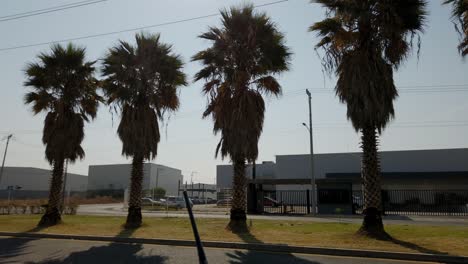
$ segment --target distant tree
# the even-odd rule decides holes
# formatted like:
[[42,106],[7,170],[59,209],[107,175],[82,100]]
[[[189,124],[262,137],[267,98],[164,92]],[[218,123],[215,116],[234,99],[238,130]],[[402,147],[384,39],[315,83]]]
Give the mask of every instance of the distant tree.
[[164,188],[160,187],[155,187],[154,189],[153,187],[152,194],[153,194],[155,199],[159,199],[164,198],[166,194],[166,190]]
[[172,53],[172,47],[161,42],[159,35],[136,34],[136,46],[122,40],[118,44],[109,50],[103,61],[102,73],[104,78],[103,83],[104,94],[108,104],[116,111],[120,111],[121,119],[117,132],[122,144],[122,155],[133,158],[132,164],[129,205],[126,228],[134,228],[140,226],[142,222],[141,205],[143,170],[143,161],[156,158],[158,144],[160,140],[160,136],[158,120],[163,120],[165,111],[176,111],[180,105],[177,91],[180,86],[186,85],[186,77],[182,70],[183,64],[179,56]]
[[64,160],[68,159],[72,163],[84,157],[85,153],[81,146],[84,135],[84,121],[88,122],[96,117],[97,110],[101,97],[97,94],[98,82],[94,76],[94,61],[85,61],[85,48],[69,44],[65,47],[58,44],[52,47],[51,53],[42,53],[38,55],[38,62],[28,64],[25,71],[27,79],[24,85],[33,89],[24,96],[24,104],[31,104],[33,113],[37,114],[43,112],[47,113],[45,118],[42,141],[45,146],[45,157],[53,168],[50,185],[47,210],[39,222],[39,226],[52,226],[62,221],[59,208],[62,196]]
[[426,14],[426,0],[317,0],[327,8],[327,17],[322,21],[315,23],[310,29],[318,34],[321,39],[315,48],[321,48],[326,52],[322,62],[329,73],[335,72],[338,78],[335,89],[340,101],[347,105],[347,116],[351,121],[356,131],[361,131],[363,155],[362,160],[362,174],[364,197],[364,219],[363,224],[358,233],[373,237],[388,238],[388,234],[384,230],[382,216],[381,180],[379,158],[377,150],[378,136],[394,116],[394,110],[393,101],[398,95],[393,78],[393,70],[398,68],[404,60],[408,57],[413,46],[413,38],[423,31]]
[[452,19],[456,29],[459,34],[460,34],[461,40],[458,46],[458,49],[461,55],[464,57],[468,54],[468,0],[446,0],[442,3],[452,5]]
[[222,158],[229,156],[234,164],[233,193],[233,198],[230,216],[230,221],[227,228],[235,232],[241,232],[247,230],[246,219],[246,179],[245,174],[246,162],[252,162],[256,160],[258,155],[258,143],[263,127],[265,106],[262,94],[281,95],[281,87],[273,75],[288,71],[288,62],[290,58],[290,53],[284,42],[284,36],[265,13],[254,13],[253,6],[249,5],[244,7],[221,11],[222,21],[222,27],[212,27],[199,37],[208,40],[212,43],[211,47],[198,53],[193,57],[193,61],[200,61],[205,67],[195,75],[195,81],[205,80],[203,91],[208,97],[209,103],[202,117],[212,116],[214,123],[214,134],[221,133],[221,139],[216,149],[216,155],[220,152]]

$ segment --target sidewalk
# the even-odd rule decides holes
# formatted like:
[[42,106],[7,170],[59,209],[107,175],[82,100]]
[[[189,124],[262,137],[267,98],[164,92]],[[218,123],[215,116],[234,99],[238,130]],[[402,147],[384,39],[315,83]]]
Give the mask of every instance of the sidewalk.
[[[384,220],[385,224],[418,225],[451,226],[468,226],[468,216],[384,216]],[[308,215],[302,216],[280,215],[248,215],[248,219],[278,220],[295,221],[295,220],[317,222],[333,222],[354,223],[358,223],[362,222],[362,216],[358,215],[344,215],[340,216],[334,215],[324,215],[314,216]],[[122,204],[103,204],[101,205],[81,205],[78,209],[77,215],[127,216],[127,213]],[[197,205],[195,205],[194,210],[195,217],[200,218],[208,218],[225,219],[229,218],[229,213],[228,209],[221,211],[217,208],[219,210],[197,210]],[[145,217],[176,217],[185,218],[189,216],[185,210],[173,211],[155,211],[143,210],[142,212]]]

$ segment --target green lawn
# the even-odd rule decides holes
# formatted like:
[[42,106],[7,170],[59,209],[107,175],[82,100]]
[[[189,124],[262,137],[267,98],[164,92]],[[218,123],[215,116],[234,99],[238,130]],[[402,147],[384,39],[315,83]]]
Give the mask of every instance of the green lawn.
[[[353,235],[358,228],[359,224],[337,223],[317,223],[292,221],[252,220],[251,234],[239,236],[229,232],[224,229],[227,223],[227,219],[197,219],[201,240],[220,241],[253,242],[258,243],[277,243],[294,245],[343,248],[352,248],[393,251],[434,253],[458,255],[468,255],[468,226],[455,226],[451,227],[441,226],[387,225],[386,229],[396,241],[391,242],[368,239]],[[132,233],[123,232],[122,225],[125,221],[125,217],[95,216],[64,216],[62,224],[38,231],[44,233],[117,236],[127,236],[145,238],[194,239],[188,219],[178,218],[144,218],[144,225]],[[19,232],[32,231],[39,220],[40,216],[10,216],[0,215],[0,231]]]

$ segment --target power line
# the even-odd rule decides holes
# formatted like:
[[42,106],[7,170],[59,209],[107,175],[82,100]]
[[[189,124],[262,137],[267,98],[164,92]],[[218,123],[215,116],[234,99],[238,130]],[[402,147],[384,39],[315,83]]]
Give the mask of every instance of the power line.
[[[416,86],[398,86],[397,88],[399,93],[434,93],[457,92],[468,92],[468,84],[462,84],[460,85],[438,85]],[[326,94],[335,93],[334,88],[310,88],[311,93],[320,94],[318,93]],[[284,96],[290,96],[303,95],[306,91],[303,89],[299,89],[295,90],[292,90],[285,93]]]
[[53,7],[50,7],[42,9],[34,10],[21,13],[13,14],[11,15],[1,16],[0,19],[8,18],[22,15],[35,13],[38,12],[49,10],[57,8],[65,7],[67,6],[79,4],[87,2],[93,1],[95,0],[88,0],[84,1],[76,2],[66,4]]
[[[58,40],[51,41],[32,44],[15,46],[11,47],[4,48],[0,48],[0,51],[3,51],[19,49],[38,46],[54,44],[57,43],[74,41],[78,40],[87,39],[105,36],[119,34],[121,33],[137,31],[145,29],[164,26],[176,24],[186,22],[203,19],[211,17],[219,16],[221,14],[217,13],[216,14],[212,14],[195,17],[184,19],[167,22],[156,24],[139,27],[128,29],[122,30],[103,33],[88,35],[84,36]],[[276,1],[258,5],[254,6],[255,8],[273,5],[290,1],[288,0],[279,0],[281,1]]]
[[108,0],[97,0],[93,1],[87,0],[89,1],[84,1],[72,3],[64,5],[53,7],[31,11],[0,17],[0,22],[2,22],[19,19],[27,17],[35,16],[43,14],[55,12],[79,7],[84,6],[95,4],[106,1]]

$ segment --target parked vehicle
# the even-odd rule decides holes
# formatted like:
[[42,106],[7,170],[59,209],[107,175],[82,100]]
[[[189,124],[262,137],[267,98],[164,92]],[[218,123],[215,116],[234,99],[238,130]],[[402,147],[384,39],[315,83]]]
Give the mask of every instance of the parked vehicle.
[[227,206],[231,204],[232,199],[230,197],[229,199],[225,199],[217,201],[216,205],[219,206]]
[[218,202],[216,200],[211,198],[207,198],[207,203],[210,204],[215,204]]
[[264,197],[263,205],[265,206],[269,206],[276,207],[280,206],[282,203],[269,197]]
[[146,205],[161,205],[163,204],[159,201],[154,200],[150,197],[143,197],[141,201],[141,205],[145,206]]
[[[165,203],[168,207],[173,208],[179,209],[183,208],[186,208],[186,204],[184,198],[179,196],[180,197],[173,196],[169,196],[165,198],[166,202]],[[192,208],[193,207],[193,203],[189,198],[190,207]]]

